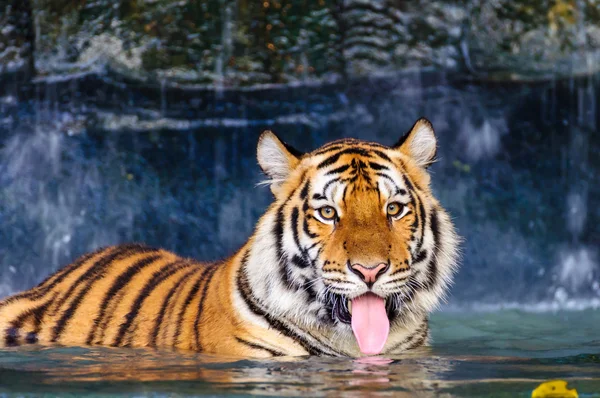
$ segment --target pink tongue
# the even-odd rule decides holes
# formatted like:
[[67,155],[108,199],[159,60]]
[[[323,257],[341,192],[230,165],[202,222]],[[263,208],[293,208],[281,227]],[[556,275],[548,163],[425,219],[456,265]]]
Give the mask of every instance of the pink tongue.
[[372,293],[367,293],[352,300],[352,318],[351,322],[353,331],[358,343],[360,349],[362,353],[370,355],[375,355],[380,353],[386,342],[389,332],[389,320],[386,313],[384,300]]

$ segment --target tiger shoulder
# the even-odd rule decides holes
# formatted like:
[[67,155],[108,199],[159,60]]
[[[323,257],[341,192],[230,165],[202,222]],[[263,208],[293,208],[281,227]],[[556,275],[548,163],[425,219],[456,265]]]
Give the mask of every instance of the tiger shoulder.
[[268,179],[274,200],[259,221],[247,243],[235,254],[222,262],[204,263],[178,256],[168,251],[133,243],[105,248],[86,254],[30,289],[0,301],[0,348],[32,344],[77,346],[94,345],[121,347],[168,347],[215,354],[255,357],[313,355],[352,356],[400,353],[429,343],[428,317],[446,293],[457,267],[459,240],[449,216],[432,193],[427,168],[435,160],[436,140],[432,124],[422,118],[393,146],[352,139],[337,140],[308,153],[299,153],[268,130],[258,139],[257,160]]

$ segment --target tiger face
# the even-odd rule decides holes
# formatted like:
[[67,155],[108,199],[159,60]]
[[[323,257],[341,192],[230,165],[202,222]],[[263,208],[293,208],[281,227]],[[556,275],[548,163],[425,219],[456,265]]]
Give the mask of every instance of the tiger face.
[[331,335],[344,336],[352,332],[361,352],[372,355],[383,351],[396,326],[416,319],[420,321],[434,308],[443,295],[455,269],[458,240],[449,217],[432,195],[427,167],[435,160],[436,141],[432,126],[426,119],[420,119],[396,145],[389,147],[375,143],[349,139],[336,141],[307,154],[301,154],[281,141],[272,132],[265,132],[259,141],[258,152],[259,164],[269,178],[275,202],[261,221],[253,239],[262,252],[253,254],[253,260],[266,264],[275,263],[275,273],[268,267],[256,272],[254,277],[266,282],[271,287],[258,294],[269,310],[290,320],[300,327],[332,331]]

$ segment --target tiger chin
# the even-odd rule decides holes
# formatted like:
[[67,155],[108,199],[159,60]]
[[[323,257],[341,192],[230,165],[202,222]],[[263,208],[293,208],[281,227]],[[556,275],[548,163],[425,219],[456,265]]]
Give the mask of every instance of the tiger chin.
[[422,118],[393,147],[352,139],[337,140],[306,154],[298,152],[267,131],[259,138],[257,157],[274,195],[274,201],[262,217],[249,241],[232,257],[213,264],[182,258],[164,250],[133,244],[108,247],[83,256],[33,288],[0,301],[0,347],[34,344],[75,346],[96,345],[123,347],[168,347],[221,355],[255,357],[320,355],[357,357],[363,355],[394,354],[429,343],[428,315],[443,297],[457,267],[458,239],[448,214],[432,195],[427,167],[435,160],[436,140],[432,125]]

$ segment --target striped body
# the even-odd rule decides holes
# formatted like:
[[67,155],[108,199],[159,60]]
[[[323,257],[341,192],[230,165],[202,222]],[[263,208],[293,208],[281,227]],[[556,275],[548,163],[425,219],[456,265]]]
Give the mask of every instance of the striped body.
[[[0,328],[5,331],[1,345],[7,347],[25,344],[58,344],[72,346],[95,345],[130,347],[170,347],[215,353],[255,356],[292,355],[306,352],[296,349],[281,351],[271,344],[261,342],[263,330],[256,330],[236,315],[229,298],[235,285],[224,283],[211,283],[215,279],[224,282],[232,279],[233,268],[225,264],[203,264],[193,260],[180,258],[169,252],[140,245],[123,245],[106,248],[84,256],[53,275],[35,288],[7,299],[0,304]],[[234,257],[229,264],[239,264]],[[281,340],[276,335],[274,341]],[[214,327],[217,318],[218,328]]]
[[[260,220],[252,237],[235,255],[221,262],[209,264],[181,258],[167,251],[134,244],[109,247],[84,256],[51,276],[33,289],[15,295],[0,302],[0,348],[29,344],[98,345],[125,347],[167,347],[227,355],[261,357],[308,354],[346,356],[361,356],[351,325],[351,301],[369,294],[384,303],[391,331],[381,352],[391,354],[426,344],[428,339],[427,316],[444,294],[456,266],[457,238],[448,216],[431,194],[426,166],[432,157],[425,124],[420,120],[395,148],[354,140],[337,141],[308,154],[298,154],[270,133],[262,136],[258,148],[258,161],[270,180],[275,201]],[[353,264],[369,271],[378,263],[382,271],[367,281]]]

